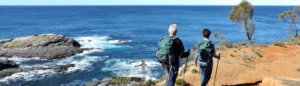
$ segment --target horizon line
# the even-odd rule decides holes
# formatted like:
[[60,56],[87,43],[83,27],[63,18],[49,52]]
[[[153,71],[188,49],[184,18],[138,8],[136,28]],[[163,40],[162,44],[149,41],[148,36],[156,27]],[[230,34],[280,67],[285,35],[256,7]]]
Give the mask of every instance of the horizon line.
[[[1,6],[236,6],[234,5],[0,5]],[[255,6],[300,6],[300,5],[252,5]]]

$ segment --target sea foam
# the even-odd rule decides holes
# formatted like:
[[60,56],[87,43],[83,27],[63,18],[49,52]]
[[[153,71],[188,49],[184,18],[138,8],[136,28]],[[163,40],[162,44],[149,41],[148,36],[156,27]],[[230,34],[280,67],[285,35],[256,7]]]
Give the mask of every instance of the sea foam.
[[83,48],[100,48],[104,49],[117,48],[124,47],[126,46],[117,45],[115,44],[128,43],[126,42],[131,42],[131,40],[116,40],[111,38],[107,36],[86,36],[82,37],[75,37],[75,41],[76,40],[81,44]]
[[157,68],[160,68],[160,63],[152,60],[144,60],[146,65],[145,69],[143,71],[141,64],[142,64],[142,60],[138,60],[122,59],[110,59],[105,62],[106,66],[100,70],[105,71],[110,71],[114,73],[114,74],[118,76],[133,77],[137,77],[146,78],[147,80],[151,79],[152,80],[157,80],[157,76],[159,76],[159,72],[155,71],[150,71]]
[[[75,66],[74,67],[70,67],[65,73],[71,73],[77,71],[88,71],[93,69],[93,64],[97,62],[102,61],[108,58],[108,56],[91,56],[88,54],[99,52],[103,52],[104,49],[115,48],[124,47],[120,45],[114,45],[116,44],[125,43],[125,41],[112,40],[110,37],[106,36],[100,37],[102,36],[88,36],[84,37],[75,37],[75,40],[79,41],[79,42],[82,46],[82,48],[94,48],[96,49],[85,51],[84,52],[73,56],[62,59],[46,61],[44,60],[46,59],[41,59],[37,57],[33,58],[11,57],[13,58],[0,57],[0,59],[5,59],[12,60],[19,64],[21,68],[33,68],[38,67],[49,68],[60,65],[75,64]],[[37,80],[45,78],[50,77],[57,74],[53,69],[49,69],[45,70],[36,70],[25,72],[16,73],[11,75],[12,76],[5,77],[0,79],[0,82],[4,82],[8,83],[11,81],[16,81],[20,80],[25,81]],[[34,61],[32,60],[39,61],[44,61],[46,62],[44,62],[36,64],[26,64],[22,62]]]

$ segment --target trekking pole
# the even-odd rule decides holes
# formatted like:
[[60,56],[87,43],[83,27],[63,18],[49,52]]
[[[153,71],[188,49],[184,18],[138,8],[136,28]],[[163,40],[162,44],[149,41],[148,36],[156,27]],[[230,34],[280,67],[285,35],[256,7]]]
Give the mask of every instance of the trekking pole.
[[219,58],[217,62],[216,70],[215,75],[214,82],[213,86],[215,86],[215,85],[217,74],[218,67],[219,63],[220,55],[219,53]]

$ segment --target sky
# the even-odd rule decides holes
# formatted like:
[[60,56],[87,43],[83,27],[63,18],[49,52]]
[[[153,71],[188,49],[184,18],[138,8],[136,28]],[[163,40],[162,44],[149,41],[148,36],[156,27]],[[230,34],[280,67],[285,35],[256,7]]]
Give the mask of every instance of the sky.
[[[243,0],[0,0],[0,5],[234,5],[238,4],[238,3]],[[250,2],[254,5],[300,5],[300,0],[247,0]]]

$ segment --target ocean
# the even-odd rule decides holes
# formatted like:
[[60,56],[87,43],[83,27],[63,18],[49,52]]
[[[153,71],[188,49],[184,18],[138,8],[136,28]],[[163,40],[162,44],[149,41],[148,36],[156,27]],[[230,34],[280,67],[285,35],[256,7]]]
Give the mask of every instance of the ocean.
[[[100,80],[106,77],[118,76],[143,77],[142,69],[139,65],[143,59],[147,63],[146,74],[147,79],[159,80],[163,74],[162,69],[155,56],[158,39],[163,36],[167,35],[167,30],[169,25],[175,23],[178,27],[178,37],[181,38],[186,49],[190,49],[196,42],[202,39],[201,30],[208,27],[213,33],[216,32],[230,42],[235,43],[247,42],[246,36],[242,29],[241,25],[231,22],[228,17],[231,10],[232,6],[0,6],[0,40],[5,40],[17,37],[48,33],[62,34],[73,39],[80,41],[82,47],[89,48],[103,48],[101,49],[96,49],[79,54],[74,56],[56,60],[45,60],[37,58],[29,59],[30,58],[14,57],[9,59],[19,63],[21,68],[44,67],[50,67],[67,64],[75,64],[75,67],[70,68],[66,73],[58,73],[51,70],[39,70],[19,73],[0,79],[0,83],[13,86],[17,85],[28,86],[78,86],[83,85],[94,80]],[[273,42],[291,37],[288,33],[289,29],[288,25],[278,19],[278,14],[286,10],[292,9],[292,6],[254,6],[254,19],[256,31],[253,37],[254,43],[261,44],[269,44]],[[214,44],[219,44],[220,38],[210,37]],[[6,57],[0,57],[3,59]]]

